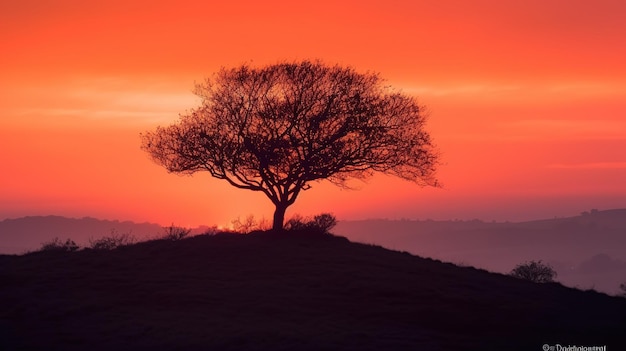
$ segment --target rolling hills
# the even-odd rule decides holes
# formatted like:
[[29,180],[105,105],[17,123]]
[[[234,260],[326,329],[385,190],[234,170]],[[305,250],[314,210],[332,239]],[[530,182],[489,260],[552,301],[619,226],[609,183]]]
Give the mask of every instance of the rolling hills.
[[626,281],[626,209],[594,210],[570,217],[545,219],[523,222],[487,222],[478,220],[464,221],[402,220],[376,220],[340,221],[334,231],[354,241],[376,244],[390,249],[407,251],[416,255],[482,268],[493,272],[508,273],[518,264],[530,260],[541,260],[553,266],[558,273],[557,280],[567,286],[596,290],[611,294],[618,293],[620,284]]
[[224,234],[198,236],[178,241],[154,240],[108,251],[84,250],[73,252],[36,252],[21,256],[0,256],[0,349],[7,350],[396,350],[539,350],[545,345],[607,346],[610,351],[624,347],[623,331],[626,327],[626,299],[564,287],[557,283],[536,284],[502,275],[428,259],[371,245],[353,243],[342,237],[302,233],[282,236],[265,233],[246,235]]

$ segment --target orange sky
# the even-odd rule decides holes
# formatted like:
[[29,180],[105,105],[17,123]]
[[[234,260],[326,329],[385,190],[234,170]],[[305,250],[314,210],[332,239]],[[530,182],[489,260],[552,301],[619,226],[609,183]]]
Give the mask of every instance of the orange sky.
[[430,1],[318,1],[299,6],[291,1],[246,2],[172,1],[121,1],[27,0],[0,3],[0,156],[0,218],[45,214],[123,219],[181,225],[226,224],[239,215],[271,218],[272,204],[260,194],[238,190],[203,173],[188,178],[169,174],[140,151],[139,132],[176,121],[177,115],[199,102],[191,92],[194,83],[223,67],[248,62],[261,65],[283,60],[318,59],[378,72],[392,84],[415,96],[431,110],[428,128],[442,152],[444,164],[438,173],[444,189],[425,189],[385,176],[375,177],[357,191],[345,191],[321,182],[302,194],[289,213],[312,214],[330,210],[341,219],[382,217],[405,218],[516,220],[574,214],[592,208],[626,207],[626,4],[622,0]]

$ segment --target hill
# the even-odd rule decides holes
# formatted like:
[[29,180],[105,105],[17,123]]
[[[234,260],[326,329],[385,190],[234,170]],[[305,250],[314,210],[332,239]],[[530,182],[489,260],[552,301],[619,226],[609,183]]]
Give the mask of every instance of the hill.
[[518,264],[530,260],[542,260],[552,265],[558,271],[558,280],[564,284],[587,289],[591,288],[611,294],[617,293],[620,284],[626,282],[626,262],[622,261],[626,255],[626,209],[585,212],[578,216],[521,222],[484,222],[479,220],[463,221],[401,220],[383,220],[340,221],[334,231],[354,241],[377,244],[387,248],[404,250],[417,255],[483,268],[495,272],[508,272]]
[[20,256],[0,256],[0,349],[7,350],[305,350],[539,350],[545,345],[607,346],[607,350],[624,349],[623,332],[626,328],[626,299],[563,287],[559,284],[535,284],[510,277],[415,256],[370,245],[352,243],[342,237],[302,235],[283,236],[218,234],[213,236],[203,235],[179,241],[150,241],[107,251],[83,250],[71,253],[38,252]]

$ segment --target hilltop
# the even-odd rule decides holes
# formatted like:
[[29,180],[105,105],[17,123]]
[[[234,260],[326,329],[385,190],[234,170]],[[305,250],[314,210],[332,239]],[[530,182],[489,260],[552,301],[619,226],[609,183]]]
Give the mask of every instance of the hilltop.
[[567,288],[557,283],[536,284],[468,267],[461,267],[371,245],[353,243],[344,238],[328,235],[303,235],[279,236],[258,234],[246,235],[224,234],[198,236],[178,241],[155,240],[107,251],[83,250],[75,252],[37,252],[21,256],[0,256],[0,349],[63,350],[318,350],[475,350],[479,349],[540,350],[543,345],[607,345],[607,349],[620,349],[626,322],[626,299]]

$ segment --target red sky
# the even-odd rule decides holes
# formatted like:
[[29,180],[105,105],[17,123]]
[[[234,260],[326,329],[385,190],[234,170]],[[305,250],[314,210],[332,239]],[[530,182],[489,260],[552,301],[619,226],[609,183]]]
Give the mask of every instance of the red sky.
[[0,165],[0,219],[51,213],[76,217],[88,216],[183,225],[226,224],[239,215],[271,218],[272,204],[260,194],[238,190],[203,173],[188,178],[169,174],[139,149],[139,133],[176,121],[178,114],[197,105],[192,85],[222,67],[248,62],[261,65],[284,60],[317,59],[381,73],[390,84],[416,96],[431,111],[428,127],[444,157],[439,177],[444,189],[428,189],[380,175],[355,191],[345,191],[321,182],[302,194],[288,214],[333,212],[341,219],[390,218],[518,220],[576,214],[591,208],[608,209],[626,206],[626,2],[620,0],[432,1],[318,1],[300,5],[291,1],[234,1],[215,4],[205,1],[27,1],[0,1]]

